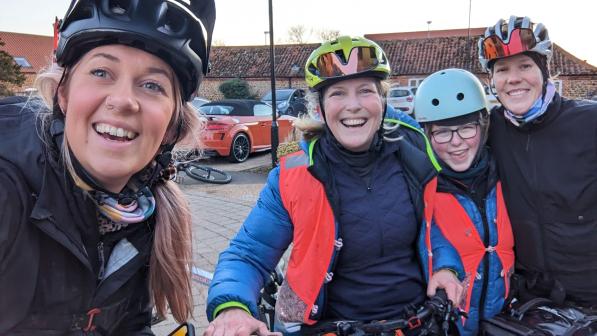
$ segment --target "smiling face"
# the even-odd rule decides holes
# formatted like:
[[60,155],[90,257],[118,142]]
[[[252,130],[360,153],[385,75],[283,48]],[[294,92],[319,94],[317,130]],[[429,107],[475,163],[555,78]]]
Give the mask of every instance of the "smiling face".
[[[469,123],[469,124],[454,126],[443,126],[431,125],[431,144],[435,152],[441,160],[447,164],[450,168],[456,172],[462,172],[468,170],[476,156],[480,146],[482,134],[478,123]],[[460,128],[460,134],[475,134],[472,138],[464,139],[456,132],[452,132],[450,141],[445,143],[438,143],[435,139],[436,135],[438,138]]]
[[325,116],[325,122],[335,138],[345,149],[355,152],[359,152],[367,150],[370,146],[375,134],[380,129],[383,112],[383,101],[377,85],[377,80],[373,78],[355,78],[341,81],[331,85],[323,91],[323,104]]
[[492,79],[500,101],[509,111],[516,115],[523,115],[528,112],[538,98],[541,96],[543,88],[543,79],[541,71],[533,59],[523,54],[513,56],[497,60],[494,65],[492,71]]
[[171,67],[159,58],[141,50],[121,45],[108,45],[95,48],[83,56],[79,62],[72,68],[66,84],[60,87],[58,96],[60,106],[65,116],[65,135],[72,153],[89,174],[95,178],[103,187],[112,192],[120,192],[132,175],[144,168],[154,157],[163,141],[166,131],[175,109],[174,75]]

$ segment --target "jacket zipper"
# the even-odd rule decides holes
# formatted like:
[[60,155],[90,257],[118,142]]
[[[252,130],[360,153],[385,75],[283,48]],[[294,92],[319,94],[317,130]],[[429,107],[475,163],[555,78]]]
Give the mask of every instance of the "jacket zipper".
[[[483,241],[486,249],[483,257],[483,261],[482,290],[480,299],[479,304],[479,319],[483,319],[484,315],[485,304],[487,291],[489,274],[489,262],[488,257],[489,257],[487,249],[489,246],[489,235],[490,233],[488,223],[485,212],[485,208],[484,204],[480,208],[482,221],[483,221],[484,233]],[[483,203],[486,201],[484,198]]]
[[100,266],[98,274],[98,280],[102,281],[104,277],[105,269],[105,262],[104,249],[104,245],[103,241],[101,241],[97,244],[98,258],[99,256]]

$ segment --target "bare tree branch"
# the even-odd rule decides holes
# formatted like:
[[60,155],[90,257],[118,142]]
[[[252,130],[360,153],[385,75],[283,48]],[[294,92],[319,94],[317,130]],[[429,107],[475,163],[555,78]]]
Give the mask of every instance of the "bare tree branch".
[[301,44],[305,43],[305,38],[306,28],[302,25],[294,25],[296,26],[291,26],[288,30],[288,40],[290,43],[294,43]]
[[329,41],[337,38],[341,35],[339,30],[327,29],[322,29],[317,32],[317,36],[319,37],[322,42]]

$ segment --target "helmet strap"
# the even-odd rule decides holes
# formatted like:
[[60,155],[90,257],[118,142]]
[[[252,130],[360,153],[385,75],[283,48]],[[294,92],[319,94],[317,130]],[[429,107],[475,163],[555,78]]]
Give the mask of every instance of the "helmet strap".
[[64,69],[59,80],[54,93],[52,104],[52,110],[54,117],[60,118],[64,118],[64,111],[62,111],[62,109],[59,104],[58,97],[58,92],[63,82],[66,77],[66,69]]
[[326,129],[327,127],[327,122],[326,118],[325,113],[323,102],[323,97],[324,89],[321,89],[319,92],[318,96],[318,100],[320,112],[324,122]]

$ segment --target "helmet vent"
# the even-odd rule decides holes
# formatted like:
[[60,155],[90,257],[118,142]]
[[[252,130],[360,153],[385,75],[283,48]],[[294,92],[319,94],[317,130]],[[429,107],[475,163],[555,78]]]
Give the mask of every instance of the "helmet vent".
[[185,31],[187,21],[185,16],[178,8],[164,4],[165,6],[161,8],[160,12],[161,16],[160,21],[161,25],[160,30],[167,34],[172,35],[176,35]]
[[71,22],[88,19],[93,17],[94,13],[94,10],[93,6],[87,5],[79,5],[69,16],[69,17],[64,19],[63,25],[60,30],[63,30],[68,21],[69,23]]
[[439,101],[437,98],[434,98],[432,101],[432,105],[437,106],[438,106],[440,102]]
[[124,15],[129,11],[131,3],[131,0],[110,0],[109,3],[109,9],[112,14],[120,15]]
[[461,91],[460,93],[458,93],[456,97],[458,99],[456,100],[462,101],[464,99],[464,95]]

